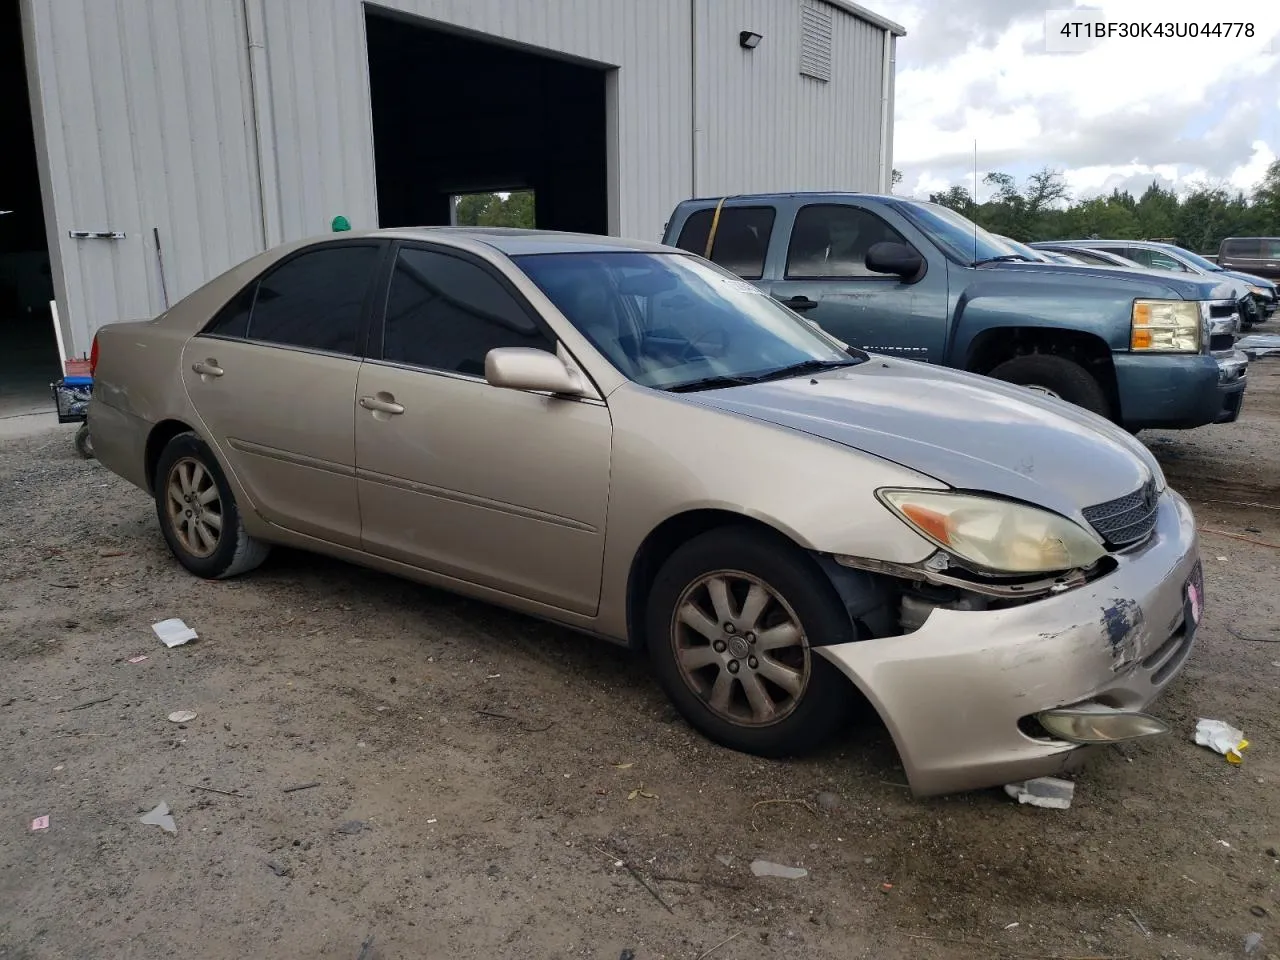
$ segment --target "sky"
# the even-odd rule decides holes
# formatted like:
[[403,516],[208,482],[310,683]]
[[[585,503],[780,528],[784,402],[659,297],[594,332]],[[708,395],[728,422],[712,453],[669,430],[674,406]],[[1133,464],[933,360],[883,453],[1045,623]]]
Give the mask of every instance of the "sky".
[[[1046,166],[1063,171],[1072,197],[1082,199],[1120,188],[1139,194],[1154,180],[1184,193],[1199,181],[1251,190],[1280,151],[1280,4],[1272,0],[1124,0],[1110,4],[1075,4],[1067,0],[866,0],[865,6],[905,27],[909,33],[897,43],[893,166],[905,175],[896,192],[924,197],[958,183],[973,189],[975,139],[979,179],[991,170],[1013,174],[1020,180]],[[1048,52],[1047,48],[1070,44],[1057,30],[1067,20],[1202,24],[1212,22],[1253,24],[1253,39],[1244,36],[1183,38],[1145,37],[1074,41],[1077,52]],[[979,185],[979,199],[986,199],[991,188]]]

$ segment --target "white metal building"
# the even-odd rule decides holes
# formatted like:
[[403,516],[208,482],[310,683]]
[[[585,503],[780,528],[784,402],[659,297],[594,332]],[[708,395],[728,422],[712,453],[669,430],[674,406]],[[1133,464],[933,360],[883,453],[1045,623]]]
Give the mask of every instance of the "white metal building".
[[657,239],[674,204],[690,196],[792,189],[888,190],[890,176],[894,46],[903,29],[845,0],[379,0],[1,0],[20,9],[36,160],[53,284],[68,351],[82,356],[100,324],[157,314],[206,280],[271,244],[328,231],[338,215],[354,228],[448,222],[452,196],[476,191],[534,189],[538,226]]

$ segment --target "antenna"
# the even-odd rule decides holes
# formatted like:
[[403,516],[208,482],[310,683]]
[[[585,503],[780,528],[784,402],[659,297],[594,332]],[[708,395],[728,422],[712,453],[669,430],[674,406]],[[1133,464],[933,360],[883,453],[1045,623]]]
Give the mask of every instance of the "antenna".
[[973,258],[976,263],[978,257],[978,225],[977,221],[978,215],[978,143],[975,137],[974,146],[974,190],[973,194],[974,214],[974,254]]

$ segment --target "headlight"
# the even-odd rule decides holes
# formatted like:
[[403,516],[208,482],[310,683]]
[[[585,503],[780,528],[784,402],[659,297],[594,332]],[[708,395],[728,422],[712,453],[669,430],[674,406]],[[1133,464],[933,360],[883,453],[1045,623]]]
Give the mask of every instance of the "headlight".
[[1090,567],[1105,555],[1105,548],[1079,525],[1055,513],[1002,500],[972,495],[907,489],[884,489],[877,492],[880,500],[917,532],[960,559],[989,570],[1017,574],[1043,573]]
[[1131,322],[1131,349],[1137,351],[1199,353],[1202,347],[1202,319],[1198,303],[1192,301],[1138,300],[1133,303]]
[[1257,286],[1250,286],[1249,289],[1254,296],[1270,299],[1274,296],[1273,292],[1264,288]]

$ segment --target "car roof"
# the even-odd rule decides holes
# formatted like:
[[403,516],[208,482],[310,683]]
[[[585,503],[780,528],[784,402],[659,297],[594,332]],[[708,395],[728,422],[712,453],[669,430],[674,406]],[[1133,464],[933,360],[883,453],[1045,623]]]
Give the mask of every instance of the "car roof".
[[503,227],[463,227],[423,226],[387,228],[375,230],[343,232],[316,238],[314,242],[339,241],[345,238],[373,237],[391,239],[432,241],[461,245],[468,243],[484,244],[507,256],[539,254],[607,252],[683,252],[657,243],[592,234]]
[[850,191],[796,191],[752,194],[735,194],[723,196],[707,196],[694,198],[684,201],[684,204],[715,204],[723,200],[727,205],[744,201],[752,202],[769,201],[797,198],[854,198],[887,201],[926,202],[892,195]]

